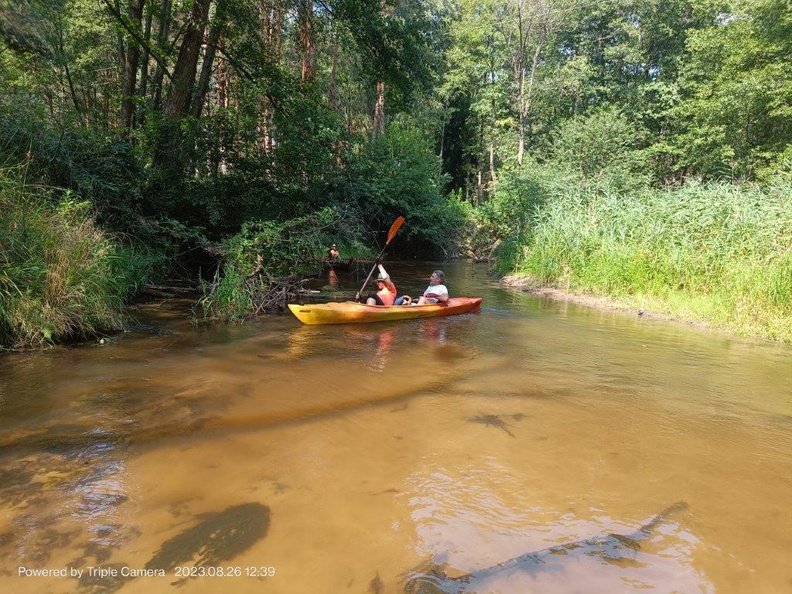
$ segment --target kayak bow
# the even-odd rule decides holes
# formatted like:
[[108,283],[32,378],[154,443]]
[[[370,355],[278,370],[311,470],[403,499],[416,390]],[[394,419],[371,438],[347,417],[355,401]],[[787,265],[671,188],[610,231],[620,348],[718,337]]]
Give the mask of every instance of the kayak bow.
[[448,299],[447,304],[429,304],[417,306],[390,306],[368,305],[351,301],[347,302],[330,302],[322,304],[297,305],[289,304],[289,308],[296,317],[303,323],[311,325],[325,324],[362,323],[412,319],[447,316],[474,312],[479,310],[482,298],[457,297]]

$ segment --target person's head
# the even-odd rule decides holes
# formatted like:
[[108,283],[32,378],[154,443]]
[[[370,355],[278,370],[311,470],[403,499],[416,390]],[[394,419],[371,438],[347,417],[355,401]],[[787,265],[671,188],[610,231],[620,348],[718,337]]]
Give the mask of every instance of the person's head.
[[430,284],[433,285],[444,284],[445,280],[444,279],[444,274],[442,270],[435,270],[430,277]]
[[334,243],[333,242],[330,246],[331,249],[336,249],[337,247],[338,246]]

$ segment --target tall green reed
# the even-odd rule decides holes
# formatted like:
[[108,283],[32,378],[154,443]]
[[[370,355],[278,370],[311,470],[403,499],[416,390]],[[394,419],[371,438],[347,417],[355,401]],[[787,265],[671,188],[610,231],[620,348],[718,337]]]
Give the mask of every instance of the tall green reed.
[[647,305],[681,317],[698,319],[745,334],[756,334],[776,339],[792,340],[792,185],[784,182],[763,187],[722,184],[692,184],[676,189],[638,189],[625,194],[602,186],[579,185],[548,189],[548,200],[530,219],[530,231],[526,235],[516,268],[545,284],[623,298],[626,302]]

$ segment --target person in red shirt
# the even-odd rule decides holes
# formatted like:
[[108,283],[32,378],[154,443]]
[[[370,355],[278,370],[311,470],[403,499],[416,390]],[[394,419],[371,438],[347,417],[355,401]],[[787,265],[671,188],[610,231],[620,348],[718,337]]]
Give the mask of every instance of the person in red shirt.
[[[393,305],[397,294],[397,289],[382,265],[377,263],[379,274],[376,281],[377,285],[377,291],[368,294],[365,301],[367,305]],[[356,300],[360,300],[359,292],[356,296]]]

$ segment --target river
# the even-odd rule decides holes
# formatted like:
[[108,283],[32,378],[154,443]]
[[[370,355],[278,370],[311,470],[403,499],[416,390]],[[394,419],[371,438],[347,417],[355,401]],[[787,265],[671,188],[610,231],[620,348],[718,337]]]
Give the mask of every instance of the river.
[[[484,264],[444,263],[451,294],[484,297],[481,313],[442,319],[342,326],[303,326],[289,314],[264,316],[240,325],[190,325],[183,301],[150,302],[135,309],[136,329],[105,341],[32,353],[0,353],[0,586],[6,592],[166,592],[178,585],[181,592],[356,593],[380,592],[616,593],[644,590],[689,593],[774,593],[792,590],[792,347],[732,338],[693,328],[541,298],[490,281]],[[421,292],[436,264],[404,263],[389,270],[403,292]],[[341,274],[338,280],[350,290],[357,281]]]

